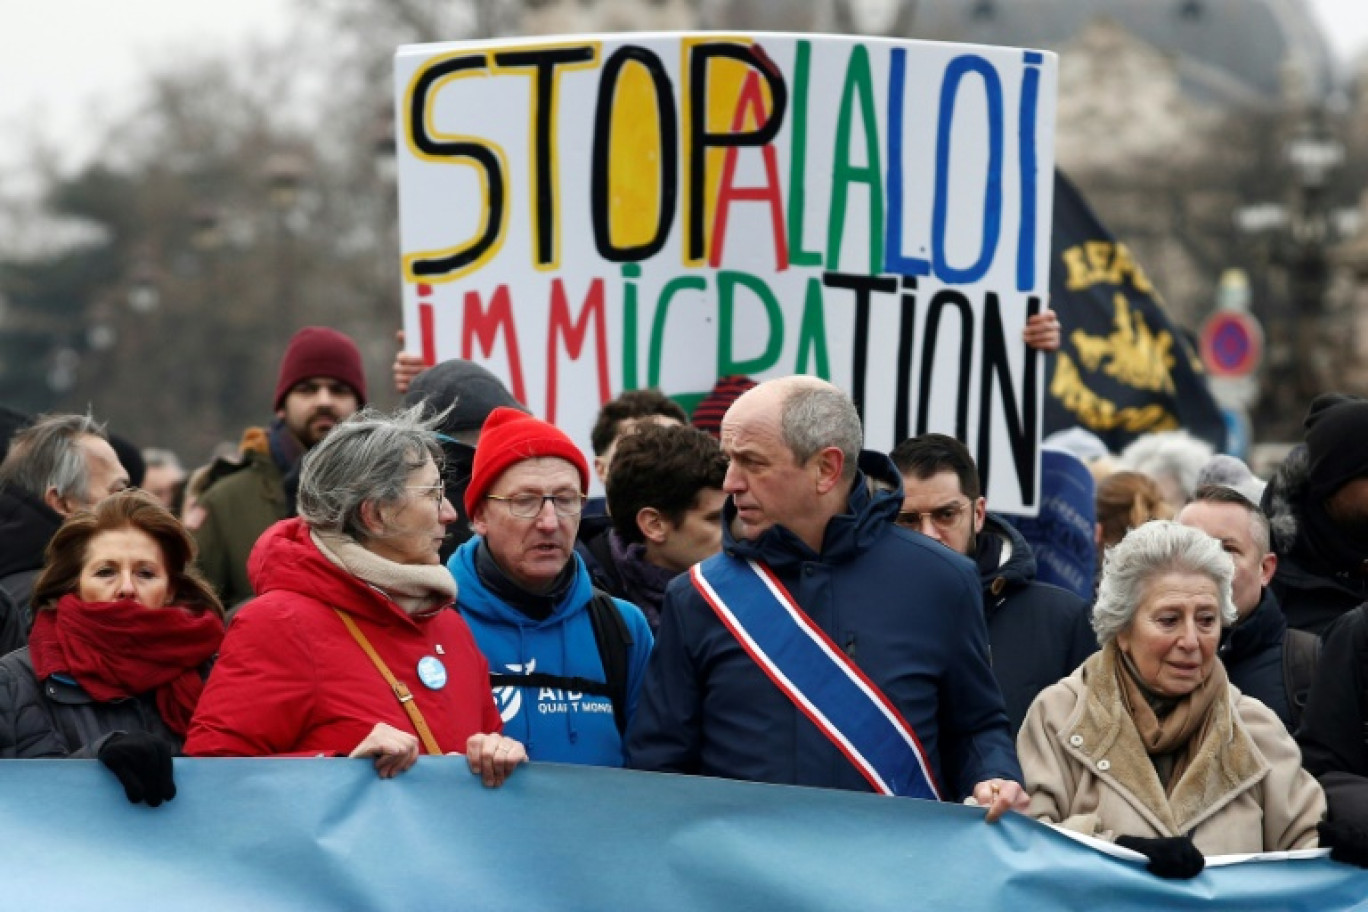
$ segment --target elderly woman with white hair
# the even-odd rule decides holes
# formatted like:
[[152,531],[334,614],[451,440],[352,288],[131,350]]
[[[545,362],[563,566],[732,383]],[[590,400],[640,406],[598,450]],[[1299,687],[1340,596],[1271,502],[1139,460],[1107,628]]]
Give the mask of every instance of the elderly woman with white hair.
[[280,521],[265,532],[253,550],[247,571],[258,597],[243,606],[231,625],[192,722],[184,751],[191,756],[321,755],[373,758],[378,774],[387,779],[413,766],[420,754],[465,753],[471,770],[491,786],[499,785],[527,755],[521,743],[501,735],[501,721],[490,689],[487,665],[463,619],[452,609],[456,585],[437,555],[447,527],[457,516],[444,492],[439,463],[442,452],[420,406],[389,416],[366,410],[334,428],[303,460],[298,499],[299,518]]
[[1219,542],[1202,532],[1170,521],[1152,521],[1131,532],[1107,554],[1092,623],[1102,648],[1065,679],[1041,692],[1033,704],[1017,740],[1032,817],[1140,851],[1150,859],[1150,871],[1165,877],[1193,877],[1204,867],[1204,854],[1249,853],[1315,847],[1325,802],[1320,786],[1302,768],[1298,747],[1274,712],[1230,685],[1216,652],[1222,629],[1237,617],[1230,595],[1234,566]]

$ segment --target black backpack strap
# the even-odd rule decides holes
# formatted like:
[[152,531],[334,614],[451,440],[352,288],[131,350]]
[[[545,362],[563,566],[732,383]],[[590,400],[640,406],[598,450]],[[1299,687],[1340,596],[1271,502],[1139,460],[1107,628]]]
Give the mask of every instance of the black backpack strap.
[[1322,646],[1320,637],[1306,631],[1290,627],[1286,630],[1283,648],[1283,678],[1294,732],[1300,725],[1301,717],[1309,695]]
[[620,611],[611,596],[595,588],[588,608],[595,638],[613,707],[615,721],[620,735],[625,737],[627,721],[627,680],[630,648],[633,644],[632,638]]

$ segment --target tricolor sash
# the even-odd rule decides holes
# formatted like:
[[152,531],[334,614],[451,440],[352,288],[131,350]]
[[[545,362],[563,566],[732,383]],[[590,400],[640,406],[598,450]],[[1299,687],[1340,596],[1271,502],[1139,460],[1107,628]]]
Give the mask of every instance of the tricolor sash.
[[873,787],[881,794],[941,800],[934,776],[916,734],[887,698],[802,610],[768,567],[758,562],[720,559],[697,564],[690,571],[692,584],[739,643],[780,690],[831,741]]

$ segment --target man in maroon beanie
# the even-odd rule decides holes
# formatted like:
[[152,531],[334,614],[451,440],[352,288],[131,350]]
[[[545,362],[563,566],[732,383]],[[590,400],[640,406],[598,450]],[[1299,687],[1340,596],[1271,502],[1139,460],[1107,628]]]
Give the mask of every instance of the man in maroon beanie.
[[651,631],[639,607],[595,590],[586,567],[573,548],[590,475],[586,457],[563,431],[519,410],[501,406],[491,412],[482,427],[464,502],[476,536],[458,548],[447,563],[458,584],[458,607],[487,660],[506,735],[522,739],[532,760],[620,767],[624,763],[623,733],[633,712],[653,642]]
[[247,559],[258,537],[272,524],[294,514],[294,498],[302,456],[337,424],[356,412],[366,401],[366,384],[360,353],[354,341],[343,333],[324,327],[304,327],[292,337],[281,361],[274,398],[275,418],[268,428],[250,427],[242,437],[240,461],[218,460],[211,470],[211,481],[198,502],[202,509],[191,522],[199,547],[199,565],[228,608],[254,596],[246,572]]

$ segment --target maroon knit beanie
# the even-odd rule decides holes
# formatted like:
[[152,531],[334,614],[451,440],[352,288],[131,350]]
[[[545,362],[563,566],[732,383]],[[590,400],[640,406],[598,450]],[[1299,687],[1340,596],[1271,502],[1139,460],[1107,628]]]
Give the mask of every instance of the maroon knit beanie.
[[579,472],[581,493],[587,493],[589,474],[588,463],[583,453],[567,435],[557,427],[514,408],[498,407],[491,412],[483,425],[476,448],[469,485],[465,494],[466,515],[473,516],[477,506],[497,479],[507,468],[526,459],[542,457],[558,457],[570,462]]
[[345,334],[329,328],[310,326],[301,329],[291,338],[281,362],[275,396],[274,408],[278,410],[291,389],[298,383],[313,377],[325,377],[337,380],[349,386],[357,396],[359,406],[364,406],[367,399],[365,377],[359,350],[355,342]]
[[691,424],[716,438],[720,437],[720,426],[723,418],[733,402],[743,394],[757,385],[756,381],[744,375],[732,375],[718,379],[712,390],[696,407],[691,417]]

